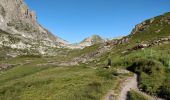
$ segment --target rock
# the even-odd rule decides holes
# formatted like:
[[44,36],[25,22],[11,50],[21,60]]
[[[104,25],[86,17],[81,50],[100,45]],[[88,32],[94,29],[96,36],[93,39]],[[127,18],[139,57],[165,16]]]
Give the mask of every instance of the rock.
[[0,70],[5,70],[9,68],[10,67],[12,66],[8,64],[0,64]]
[[158,30],[154,32],[158,33],[162,30],[158,29]]
[[136,27],[132,30],[131,35],[136,34],[138,32],[145,30],[146,26],[147,26],[146,23],[147,22],[143,22],[139,24],[135,26]]
[[123,54],[124,54],[128,53],[127,49],[126,51],[120,52]]

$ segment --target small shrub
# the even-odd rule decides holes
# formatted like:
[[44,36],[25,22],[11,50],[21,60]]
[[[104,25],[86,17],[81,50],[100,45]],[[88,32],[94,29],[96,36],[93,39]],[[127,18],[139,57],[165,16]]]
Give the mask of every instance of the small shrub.
[[141,94],[138,93],[132,90],[128,92],[128,100],[149,100],[149,99]]
[[0,6],[0,16],[1,14],[4,18],[6,15],[6,14],[5,10],[1,4]]
[[161,88],[160,87],[159,96],[168,100],[170,100],[170,76],[169,78],[170,74],[170,70],[167,69],[166,73],[167,71],[166,75],[166,79]]

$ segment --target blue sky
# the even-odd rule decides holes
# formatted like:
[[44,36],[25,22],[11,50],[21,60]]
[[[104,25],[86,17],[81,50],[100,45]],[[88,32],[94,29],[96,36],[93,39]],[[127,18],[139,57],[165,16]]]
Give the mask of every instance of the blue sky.
[[54,34],[72,43],[79,42],[85,38],[94,34],[97,34],[103,37],[108,38],[112,38],[121,36],[128,35],[134,27],[137,24],[146,19],[162,14],[166,12],[170,12],[170,0],[25,0],[31,9],[36,11],[38,18],[38,22]]

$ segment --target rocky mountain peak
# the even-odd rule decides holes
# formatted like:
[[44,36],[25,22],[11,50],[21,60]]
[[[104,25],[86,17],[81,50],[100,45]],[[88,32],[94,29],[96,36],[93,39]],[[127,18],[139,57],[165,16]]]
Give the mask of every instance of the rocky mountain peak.
[[92,36],[85,39],[81,42],[80,43],[81,46],[90,46],[94,44],[101,43],[105,42],[105,39],[104,39],[98,35],[92,35]]
[[67,46],[68,42],[60,38],[55,36],[49,31],[42,26],[37,22],[37,17],[35,11],[29,9],[29,8],[24,1],[25,0],[0,0],[0,47],[4,46],[7,47],[14,49],[26,50],[27,51],[32,53],[34,50],[36,53],[45,54],[51,50],[48,49],[59,48],[63,48],[66,44]]

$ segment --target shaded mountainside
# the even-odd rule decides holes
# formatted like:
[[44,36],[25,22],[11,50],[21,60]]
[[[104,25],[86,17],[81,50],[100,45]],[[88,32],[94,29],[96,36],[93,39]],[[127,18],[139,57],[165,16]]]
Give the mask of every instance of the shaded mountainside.
[[12,49],[27,50],[28,52],[31,50],[38,54],[47,54],[50,52],[47,52],[47,48],[59,48],[63,47],[68,44],[68,42],[60,38],[55,36],[50,32],[46,29],[41,26],[37,21],[37,17],[34,11],[30,10],[23,0],[1,0],[0,3],[0,44],[1,48],[3,46],[9,47]]

